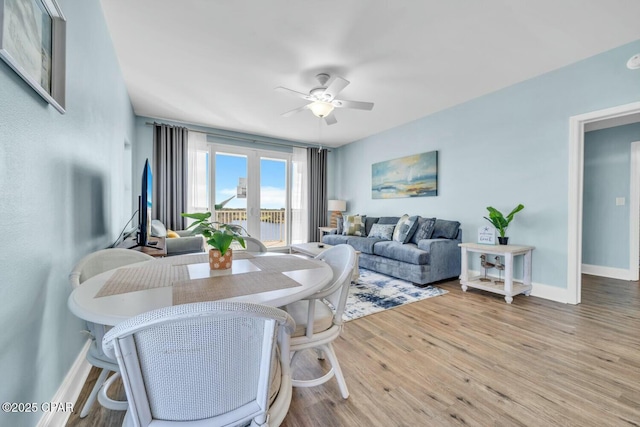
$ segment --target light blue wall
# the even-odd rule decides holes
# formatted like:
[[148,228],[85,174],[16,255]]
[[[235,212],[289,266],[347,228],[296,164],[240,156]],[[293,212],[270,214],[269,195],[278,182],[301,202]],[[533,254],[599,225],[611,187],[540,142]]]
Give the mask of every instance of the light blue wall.
[[[640,40],[599,55],[390,130],[341,147],[338,154],[340,184],[333,189],[337,196],[349,200],[349,211],[374,215],[417,214],[457,220],[462,223],[464,242],[476,241],[478,227],[485,224],[486,206],[508,211],[521,202],[527,207],[516,216],[507,232],[511,243],[536,246],[533,257],[533,281],[560,288],[567,288],[568,158],[569,120],[571,116],[640,100],[640,71],[626,69],[627,59],[640,50]],[[371,199],[371,165],[376,162],[437,149],[439,156],[438,197],[376,200]]]
[[[640,141],[640,123],[638,123],[585,133],[584,158],[583,236],[583,264],[628,269],[629,263],[630,235],[629,231],[630,211],[630,176],[631,142]],[[625,198],[625,204],[617,207],[615,201],[619,197]]]
[[[88,337],[80,331],[85,325],[68,311],[67,300],[71,290],[67,277],[76,262],[87,253],[107,246],[114,240],[130,214],[130,206],[124,206],[122,172],[124,140],[134,143],[133,113],[98,0],[58,0],[67,19],[66,114],[62,115],[51,107],[2,61],[0,61],[0,233],[3,242],[0,246],[0,369],[0,402],[46,402],[51,400]],[[0,411],[0,426],[33,426],[43,414],[7,414]]]

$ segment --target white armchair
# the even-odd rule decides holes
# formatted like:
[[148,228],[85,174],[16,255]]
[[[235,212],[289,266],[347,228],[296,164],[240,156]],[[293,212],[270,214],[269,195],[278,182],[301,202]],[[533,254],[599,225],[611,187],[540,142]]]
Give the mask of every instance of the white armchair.
[[[254,426],[279,425],[287,413],[291,399],[291,382],[289,366],[289,337],[295,327],[292,318],[282,310],[256,304],[229,302],[204,302],[167,307],[139,315],[116,326],[105,335],[103,345],[106,354],[117,359],[130,408],[123,424],[144,427],[151,425],[174,426],[233,426],[250,424]],[[276,339],[280,346],[278,385],[279,389],[274,401],[269,406],[269,393]]]
[[155,237],[165,237],[167,256],[172,256],[196,253],[205,252],[206,248],[204,237],[200,235],[196,235],[190,230],[179,230],[173,231],[180,237],[174,238],[169,238],[167,235],[167,230],[164,224],[158,220],[152,220],[151,229],[151,235]]

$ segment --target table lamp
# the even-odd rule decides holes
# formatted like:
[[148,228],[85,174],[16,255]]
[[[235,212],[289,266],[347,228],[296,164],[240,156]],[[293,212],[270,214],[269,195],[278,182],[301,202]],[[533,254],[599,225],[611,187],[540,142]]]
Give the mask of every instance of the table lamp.
[[328,210],[331,211],[330,227],[337,228],[337,224],[338,218],[343,217],[341,212],[346,211],[346,201],[342,200],[328,200]]

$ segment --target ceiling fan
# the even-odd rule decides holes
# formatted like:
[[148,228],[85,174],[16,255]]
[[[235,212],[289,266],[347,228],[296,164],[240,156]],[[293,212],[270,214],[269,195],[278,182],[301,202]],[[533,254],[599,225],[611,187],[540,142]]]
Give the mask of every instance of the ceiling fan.
[[335,116],[331,114],[334,108],[348,108],[364,110],[372,110],[374,104],[370,102],[353,101],[336,99],[336,97],[350,82],[343,78],[338,76],[331,77],[329,74],[321,73],[315,76],[321,85],[312,89],[307,94],[283,87],[277,87],[275,90],[302,98],[310,102],[310,103],[282,114],[283,117],[288,117],[298,112],[309,109],[316,116],[324,120],[329,125],[337,123]]

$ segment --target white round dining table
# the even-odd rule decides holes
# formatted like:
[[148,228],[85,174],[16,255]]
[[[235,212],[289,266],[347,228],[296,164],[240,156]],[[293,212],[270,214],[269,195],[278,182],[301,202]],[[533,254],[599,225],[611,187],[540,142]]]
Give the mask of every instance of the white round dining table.
[[[139,314],[156,309],[173,305],[172,285],[106,296],[96,296],[116,271],[125,268],[133,268],[156,262],[163,262],[163,259],[146,261],[107,271],[89,278],[71,293],[68,299],[68,307],[73,314],[84,320],[103,325],[112,326]],[[333,272],[330,266],[321,260],[305,260],[317,264],[315,268],[300,269],[289,271],[283,271],[282,274],[295,281],[300,286],[296,286],[232,297],[223,300],[255,303],[278,307],[303,299],[320,290],[332,280]],[[262,271],[248,259],[234,259],[231,269],[222,272],[210,270],[208,263],[187,264],[190,280],[226,275],[235,275]],[[271,253],[254,254],[255,257],[277,257],[283,254]]]

